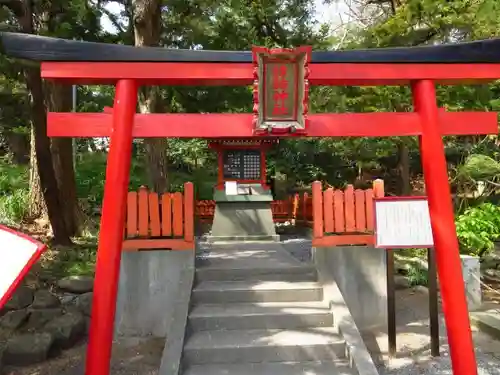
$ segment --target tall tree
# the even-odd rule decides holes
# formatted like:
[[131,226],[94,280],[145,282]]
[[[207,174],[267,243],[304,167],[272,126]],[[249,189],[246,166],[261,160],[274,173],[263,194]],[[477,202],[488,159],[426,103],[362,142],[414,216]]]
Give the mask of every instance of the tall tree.
[[[39,66],[34,67],[24,67],[26,85],[31,99],[32,129],[32,147],[30,155],[31,165],[31,175],[34,181],[30,181],[30,191],[41,191],[46,203],[47,213],[51,224],[54,237],[54,242],[61,244],[71,244],[69,233],[64,222],[64,218],[60,213],[62,207],[56,178],[53,167],[53,161],[50,146],[50,141],[47,135],[46,108],[44,102],[44,95]],[[29,0],[3,0],[0,4],[8,7],[15,16],[22,32],[32,34],[35,32],[34,23],[34,15],[33,2]],[[34,186],[38,181],[40,188]]]
[[[73,158],[73,143],[71,138],[53,138],[51,144],[51,149],[53,160],[53,165],[58,185],[62,212],[60,213],[63,217],[68,232],[72,237],[80,234],[83,217],[83,213],[78,203],[76,191],[76,182]],[[49,109],[56,112],[70,112],[72,105],[72,93],[71,86],[63,85],[55,83],[50,83],[46,85],[49,92]]]
[[[160,44],[161,26],[161,0],[133,0],[133,20],[135,40],[135,46],[157,46]],[[144,140],[146,160],[150,182],[154,191],[161,193],[167,191],[169,186],[167,172],[168,167],[167,152],[167,145],[165,140],[161,138],[148,138]],[[163,109],[160,88],[156,86],[146,86],[141,88],[139,99],[139,109],[141,113],[155,113],[159,112]]]

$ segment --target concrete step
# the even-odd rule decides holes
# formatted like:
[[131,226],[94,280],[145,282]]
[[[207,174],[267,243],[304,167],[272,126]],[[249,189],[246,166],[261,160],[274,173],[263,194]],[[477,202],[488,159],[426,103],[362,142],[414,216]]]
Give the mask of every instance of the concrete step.
[[236,303],[259,302],[287,302],[322,301],[322,289],[316,282],[288,282],[266,281],[205,281],[200,283],[193,289],[191,302],[195,304],[206,303],[212,304],[217,303]]
[[290,362],[261,363],[243,364],[223,364],[191,366],[184,371],[183,375],[354,375],[355,373],[349,366],[348,361],[344,360],[338,360],[333,362],[304,362],[300,363]]
[[315,267],[304,265],[292,266],[270,268],[266,267],[253,268],[249,267],[243,268],[234,268],[207,266],[198,268],[196,271],[196,279],[198,282],[207,281],[240,281],[244,280],[267,281],[317,281],[317,273]]
[[252,330],[230,331],[204,331],[193,334],[186,343],[184,349],[184,361],[186,365],[198,365],[224,363],[232,363],[236,364],[249,363],[276,362],[332,361],[345,355],[345,342],[339,335],[334,328],[328,328],[308,328],[292,330]]
[[329,327],[333,326],[333,317],[327,305],[322,302],[291,302],[271,303],[236,304],[225,305],[223,304],[203,304],[195,306],[189,316],[189,325],[193,331],[217,330],[260,329],[290,329],[304,327]]

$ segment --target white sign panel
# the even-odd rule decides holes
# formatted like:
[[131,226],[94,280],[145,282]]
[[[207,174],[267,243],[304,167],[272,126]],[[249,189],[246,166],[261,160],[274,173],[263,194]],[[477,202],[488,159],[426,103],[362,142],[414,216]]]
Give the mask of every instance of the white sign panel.
[[238,185],[236,181],[226,181],[225,184],[225,191],[226,195],[238,195]]
[[433,247],[433,239],[430,221],[430,217],[427,199],[423,198],[418,198],[404,197],[406,198],[386,199],[375,200],[375,239],[376,247],[381,248],[428,247]]
[[44,245],[23,234],[14,231],[0,225],[0,241],[1,245],[0,256],[0,310],[10,298],[15,289],[19,283],[24,277],[31,267],[38,259],[41,254],[45,249]]

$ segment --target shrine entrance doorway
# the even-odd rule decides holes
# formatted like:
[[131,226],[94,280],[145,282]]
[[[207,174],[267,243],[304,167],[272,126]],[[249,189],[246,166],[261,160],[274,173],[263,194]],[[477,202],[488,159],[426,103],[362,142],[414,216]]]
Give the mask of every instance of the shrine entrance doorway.
[[[442,135],[498,134],[497,114],[492,112],[470,112],[450,113],[437,107],[435,84],[457,84],[500,79],[500,40],[425,47],[317,52],[313,54],[309,47],[288,50],[256,48],[251,52],[231,52],[145,48],[73,41],[4,32],[1,36],[4,52],[12,57],[40,61],[42,78],[68,84],[116,84],[115,102],[112,113],[48,113],[48,135],[52,137],[110,137],[101,225],[99,240],[86,371],[87,375],[109,375],[120,264],[123,241],[128,186],[133,138],[168,137],[223,139],[260,139],[264,137],[370,137],[419,136],[421,153],[451,358],[454,375],[476,375],[477,369],[464,290]],[[139,85],[246,86],[253,85],[253,114],[136,114],[138,89]],[[352,113],[308,114],[309,85],[411,85],[414,102],[414,112],[388,113]]]

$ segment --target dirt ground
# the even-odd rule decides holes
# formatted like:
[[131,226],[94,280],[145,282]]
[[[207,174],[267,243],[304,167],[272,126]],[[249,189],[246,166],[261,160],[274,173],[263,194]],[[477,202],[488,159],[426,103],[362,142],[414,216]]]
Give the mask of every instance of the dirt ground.
[[482,293],[483,301],[485,304],[494,305],[500,305],[500,280],[496,281],[490,280],[484,281],[485,282],[483,283],[487,285],[482,285]]
[[[443,315],[440,313],[439,324],[440,357],[431,357],[430,350],[428,295],[422,288],[398,290],[396,296],[397,352],[395,358],[389,358],[387,335],[385,330],[363,335],[366,343],[379,370],[381,375],[452,375],[451,365],[445,325]],[[476,327],[472,327],[473,336],[478,366],[478,373],[482,375],[500,375],[500,341],[480,331]],[[492,301],[488,298],[484,303],[491,306]],[[499,297],[495,297],[497,302]]]
[[[113,352],[111,364],[111,375],[157,375],[159,368],[165,340],[156,338],[136,338],[134,339],[128,338],[117,341],[113,344]],[[5,368],[1,375],[84,375],[85,363],[86,342],[83,342],[78,345],[66,351],[59,356],[48,361],[33,366],[18,368]]]

